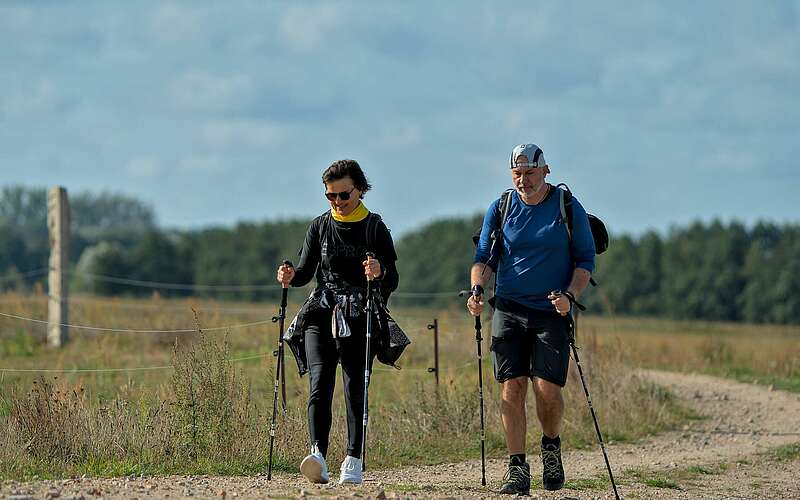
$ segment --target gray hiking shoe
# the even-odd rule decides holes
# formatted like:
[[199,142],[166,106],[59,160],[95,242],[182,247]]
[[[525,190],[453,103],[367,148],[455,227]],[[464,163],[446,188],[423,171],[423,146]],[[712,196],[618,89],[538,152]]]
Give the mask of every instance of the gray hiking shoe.
[[499,491],[500,493],[504,494],[529,495],[530,491],[530,470],[528,462],[521,465],[509,465],[506,473],[504,477],[504,482]]
[[546,490],[553,491],[561,489],[565,481],[565,476],[561,456],[560,446],[555,444],[542,444],[541,449],[543,468],[543,485]]

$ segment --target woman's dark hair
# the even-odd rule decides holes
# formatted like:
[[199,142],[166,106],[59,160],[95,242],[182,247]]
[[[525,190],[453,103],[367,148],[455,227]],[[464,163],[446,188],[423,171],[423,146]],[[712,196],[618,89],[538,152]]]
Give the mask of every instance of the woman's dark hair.
[[334,161],[323,173],[322,178],[323,183],[326,184],[329,182],[342,179],[349,176],[353,181],[354,187],[360,191],[362,195],[371,189],[371,185],[368,181],[359,164],[355,160],[347,159]]

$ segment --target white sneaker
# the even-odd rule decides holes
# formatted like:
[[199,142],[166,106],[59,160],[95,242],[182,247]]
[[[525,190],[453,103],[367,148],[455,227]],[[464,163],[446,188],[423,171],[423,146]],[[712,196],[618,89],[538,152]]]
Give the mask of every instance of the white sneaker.
[[311,450],[311,454],[304,458],[300,465],[300,471],[310,482],[317,484],[325,484],[329,482],[329,475],[326,462],[316,445],[314,445]]
[[341,466],[340,473],[339,484],[361,484],[363,480],[362,465],[362,460],[348,455],[343,462]]

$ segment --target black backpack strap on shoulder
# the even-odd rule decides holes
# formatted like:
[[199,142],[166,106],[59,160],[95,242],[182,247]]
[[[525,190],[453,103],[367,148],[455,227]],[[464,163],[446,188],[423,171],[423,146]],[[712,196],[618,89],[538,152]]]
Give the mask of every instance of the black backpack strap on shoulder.
[[497,224],[490,235],[491,242],[490,253],[490,258],[491,260],[498,251],[498,256],[502,254],[497,246],[498,242],[501,246],[503,243],[503,239],[502,235],[503,227],[507,219],[509,206],[511,201],[511,195],[515,189],[507,189],[501,194],[497,208],[498,212]]
[[[560,199],[561,223],[566,223],[566,227],[570,245],[570,251],[572,251],[572,237],[573,221],[572,198],[572,194],[567,185],[563,183],[559,183],[556,187],[560,189]],[[590,276],[590,284],[593,286],[597,286],[597,284],[593,277]]]
[[378,236],[377,235],[379,223],[382,219],[380,215],[376,213],[370,212],[367,218],[366,231],[366,241],[369,251],[376,253],[376,245]]
[[511,198],[511,194],[513,193],[514,189],[509,188],[502,193],[500,199],[498,206],[499,214],[500,214],[499,223],[497,229],[502,229],[506,221]]
[[[325,244],[326,236],[330,233],[332,221],[333,218],[330,211],[327,211],[323,216],[323,218],[320,222],[318,235],[320,248]],[[318,269],[321,270],[326,280],[331,283],[335,282],[333,275],[323,264],[321,255]]]
[[572,194],[567,185],[563,183],[559,183],[556,187],[559,191],[560,203],[560,223],[565,224],[570,244],[572,240],[573,217],[572,208]]
[[332,217],[330,211],[327,211],[323,216],[322,220],[320,221],[318,233],[318,240],[321,247],[324,242],[326,236],[330,230],[330,226]]

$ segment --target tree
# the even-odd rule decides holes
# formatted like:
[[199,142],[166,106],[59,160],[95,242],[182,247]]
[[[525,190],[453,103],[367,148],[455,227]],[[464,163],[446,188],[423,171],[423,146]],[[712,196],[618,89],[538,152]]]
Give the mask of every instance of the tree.
[[130,270],[129,259],[127,253],[119,244],[104,241],[84,250],[77,265],[78,272],[75,281],[79,288],[101,295],[119,295],[130,293],[130,288],[122,284],[104,281],[88,275],[96,275],[118,277],[128,277]]
[[[443,219],[431,222],[422,228],[405,236],[396,243],[396,249],[398,256],[398,272],[400,277],[399,292],[452,292],[452,297],[431,298],[427,297],[420,299],[406,298],[402,299],[402,304],[452,304],[458,291],[469,287],[470,281],[469,273],[473,262],[475,250],[471,237],[475,230],[482,222],[482,216],[476,215],[469,219],[461,218]],[[399,301],[401,297],[396,297],[391,301]]]
[[[177,241],[180,237],[177,233],[172,235],[153,229],[145,232],[141,239],[132,247],[126,259],[130,278],[145,281],[190,285],[192,278],[192,263],[185,261],[180,253]],[[191,290],[170,288],[166,288],[158,291],[165,295],[185,295],[191,293]],[[136,294],[150,293],[152,289],[141,288],[130,290]]]

